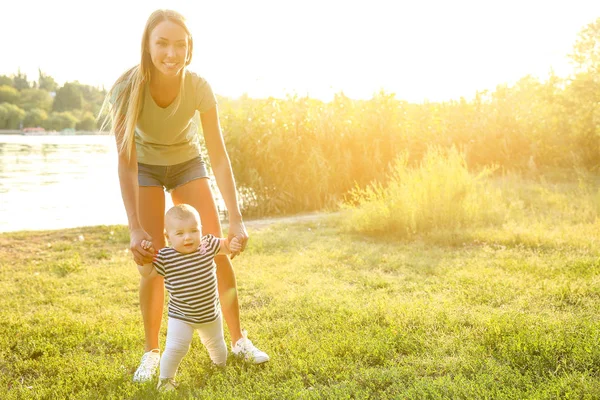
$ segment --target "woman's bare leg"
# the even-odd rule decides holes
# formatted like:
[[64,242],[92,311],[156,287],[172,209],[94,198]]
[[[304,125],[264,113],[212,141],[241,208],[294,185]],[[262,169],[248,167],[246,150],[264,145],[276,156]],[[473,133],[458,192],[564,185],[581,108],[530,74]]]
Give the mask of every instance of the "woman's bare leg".
[[[199,212],[201,219],[203,234],[212,234],[218,237],[222,237],[221,227],[215,202],[210,188],[208,179],[196,179],[173,190],[172,195],[172,200],[175,205],[184,203],[192,206]],[[239,313],[239,307],[235,274],[230,259],[224,255],[215,257],[219,297],[223,315],[228,327],[231,337],[232,343],[236,343],[242,336]]]
[[[141,278],[139,296],[142,315],[144,324],[145,336],[145,352],[149,351],[153,349],[159,348],[159,335],[162,319],[164,303],[164,278],[160,276],[152,278]],[[154,247],[157,251],[165,246],[164,231],[164,224],[165,202],[164,191],[162,187],[139,187],[139,202],[140,222],[143,228],[152,238],[152,242]]]

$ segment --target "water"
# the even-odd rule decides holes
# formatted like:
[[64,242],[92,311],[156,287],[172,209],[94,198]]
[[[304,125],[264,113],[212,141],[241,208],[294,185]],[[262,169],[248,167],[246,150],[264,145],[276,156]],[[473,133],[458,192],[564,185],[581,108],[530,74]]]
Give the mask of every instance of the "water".
[[[40,136],[0,135],[0,232],[27,230],[59,229],[84,226],[120,224],[128,224],[121,197],[117,171],[117,156],[114,137],[105,135],[73,136]],[[170,196],[166,196],[166,207],[172,205]]]

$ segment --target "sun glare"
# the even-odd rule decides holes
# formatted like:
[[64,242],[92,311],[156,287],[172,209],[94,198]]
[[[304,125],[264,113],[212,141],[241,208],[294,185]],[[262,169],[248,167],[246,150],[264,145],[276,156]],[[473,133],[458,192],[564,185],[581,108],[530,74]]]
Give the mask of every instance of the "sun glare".
[[[563,76],[571,72],[567,57],[580,29],[600,14],[600,2],[577,0],[565,4],[534,1],[523,3],[515,0],[494,3],[473,1],[401,3],[377,0],[370,3],[330,1],[279,2],[263,0],[251,3],[239,1],[201,2],[151,0],[141,3],[107,1],[92,9],[79,2],[69,1],[36,4],[37,13],[28,13],[32,2],[26,1],[4,5],[10,15],[28,14],[28,25],[37,29],[23,29],[19,18],[9,18],[0,27],[2,37],[11,37],[19,31],[20,40],[3,42],[5,56],[0,64],[0,74],[15,74],[18,69],[36,78],[38,67],[61,82],[77,80],[85,84],[109,86],[123,70],[138,62],[140,37],[146,17],[156,8],[174,8],[187,17],[196,42],[194,58],[191,68],[211,81],[218,94],[236,97],[244,93],[256,97],[298,95],[327,99],[342,91],[352,98],[367,98],[382,89],[410,101],[441,100],[473,95],[477,90],[493,89],[498,84],[511,83],[529,74],[543,78],[552,70]],[[72,18],[61,10],[69,7]]]

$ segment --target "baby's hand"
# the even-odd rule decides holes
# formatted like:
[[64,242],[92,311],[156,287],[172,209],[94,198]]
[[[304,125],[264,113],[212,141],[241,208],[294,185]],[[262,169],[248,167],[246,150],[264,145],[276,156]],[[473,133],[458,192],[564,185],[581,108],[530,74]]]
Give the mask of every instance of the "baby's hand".
[[153,247],[151,242],[146,240],[142,240],[141,245],[143,249],[151,251],[153,254],[155,251]]
[[[156,275],[156,273],[152,264],[153,263],[148,263],[150,264],[138,265],[137,266],[138,270],[141,276],[145,278],[154,275]],[[141,243],[142,248],[149,251],[153,253],[155,253],[155,251],[153,247],[151,242],[146,240],[142,240]]]
[[240,251],[242,247],[241,243],[238,239],[237,237],[233,237],[230,242],[229,245],[229,249],[231,253],[236,253]]

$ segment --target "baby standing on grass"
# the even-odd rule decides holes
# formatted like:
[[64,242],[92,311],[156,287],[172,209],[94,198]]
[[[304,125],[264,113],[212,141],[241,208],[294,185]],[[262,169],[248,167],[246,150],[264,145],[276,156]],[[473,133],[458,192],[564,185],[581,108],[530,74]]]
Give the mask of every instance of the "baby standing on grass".
[[[169,209],[165,216],[165,231],[170,246],[159,250],[152,263],[138,266],[141,276],[148,277],[163,275],[166,288],[169,293],[168,316],[168,324],[166,346],[160,361],[160,376],[158,388],[162,390],[172,390],[176,387],[175,376],[181,361],[188,351],[192,340],[194,331],[198,331],[201,340],[214,364],[221,367],[226,366],[227,348],[224,337],[217,286],[215,256],[223,254],[227,255],[241,250],[241,244],[235,236],[230,242],[225,238],[218,238],[209,234],[202,237],[199,214],[194,208],[186,204],[180,204]],[[141,245],[147,249],[152,249],[152,244],[145,240]]]

